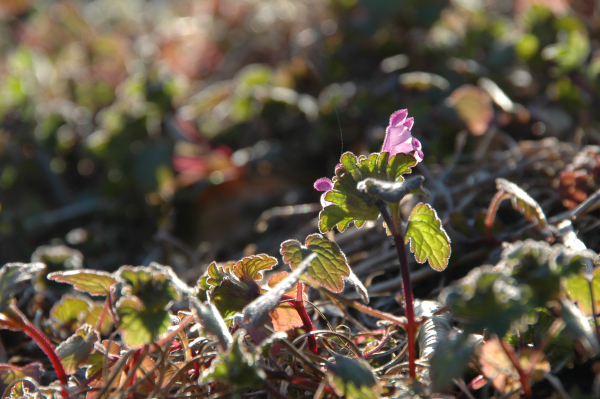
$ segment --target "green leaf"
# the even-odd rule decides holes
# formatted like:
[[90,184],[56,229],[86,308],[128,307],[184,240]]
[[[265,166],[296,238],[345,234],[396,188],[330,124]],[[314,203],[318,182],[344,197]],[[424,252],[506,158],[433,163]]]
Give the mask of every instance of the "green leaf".
[[464,320],[464,332],[469,333],[480,333],[485,329],[502,337],[514,324],[522,319],[531,308],[526,306],[531,290],[524,290],[521,286],[517,286],[514,279],[497,272],[490,266],[475,268],[464,277],[443,290],[440,296],[440,302],[449,307],[451,312],[455,318]]
[[379,397],[380,386],[376,377],[373,371],[367,362],[362,359],[356,359],[343,356],[334,354],[335,363],[328,363],[327,366],[329,380],[337,395],[345,397],[349,399],[374,399]]
[[158,308],[147,308],[138,297],[122,297],[117,303],[117,313],[120,318],[118,325],[118,329],[125,344],[131,348],[138,348],[146,344],[152,343],[166,333],[168,328],[171,324],[170,314],[167,310]]
[[73,335],[63,342],[56,348],[56,352],[60,359],[67,374],[74,374],[88,358],[94,349],[94,343],[99,341],[99,336],[98,332],[94,330],[92,326],[85,324],[73,334]]
[[240,311],[250,302],[259,297],[261,293],[261,286],[252,280],[252,282],[242,282],[231,277],[226,277],[219,285],[211,290],[210,299],[215,305],[224,318],[226,318]]
[[452,386],[453,380],[463,376],[465,370],[472,357],[477,340],[474,336],[464,333],[456,333],[439,342],[430,360],[430,375],[432,383],[432,387],[434,391],[442,391]]
[[165,333],[171,324],[170,315],[167,310],[172,302],[179,299],[180,293],[172,279],[173,272],[169,267],[153,264],[147,267],[141,266],[136,267],[124,266],[119,269],[116,275],[117,279],[123,286],[121,292],[122,296],[116,304],[117,312],[120,318],[117,328],[126,344],[131,347],[137,347],[151,343]]
[[263,370],[259,368],[257,356],[249,351],[244,344],[244,334],[238,333],[234,340],[229,350],[225,353],[221,353],[213,362],[211,368],[204,373],[201,377],[202,381],[211,381],[215,380],[226,384],[233,389],[235,393],[247,388],[259,389],[263,387],[266,376]]
[[[93,302],[87,314],[82,318],[80,313],[80,322],[82,322],[96,327],[105,304]],[[112,314],[107,310],[105,313],[104,318],[100,327],[99,333],[105,335],[110,334],[113,324]]]
[[596,267],[594,270],[592,275],[588,277],[582,272],[571,276],[566,279],[566,286],[569,298],[573,301],[576,302],[581,311],[586,315],[590,316],[593,314],[592,309],[592,292],[593,290],[594,308],[597,313],[600,309],[600,267]]
[[359,228],[368,220],[376,220],[379,216],[379,209],[376,205],[377,198],[359,190],[356,185],[369,177],[384,182],[400,182],[404,180],[402,175],[411,172],[411,168],[417,163],[413,155],[399,154],[390,158],[388,152],[374,153],[368,157],[362,156],[357,158],[352,152],[345,152],[340,159],[341,168],[336,169],[336,175],[332,179],[334,186],[332,190],[326,193],[325,199],[334,204],[326,206],[319,214],[319,230],[323,233],[337,226],[339,231],[344,231],[352,222]]
[[66,328],[71,332],[72,331],[79,327],[80,316],[82,313],[87,315],[92,305],[91,301],[85,297],[72,295],[63,295],[60,301],[55,303],[50,312],[50,316],[52,320],[58,323],[61,327]]
[[171,302],[179,299],[180,295],[179,291],[171,281],[171,277],[172,271],[167,270],[165,266],[140,266],[136,267],[130,266],[122,266],[117,273],[117,280],[123,284],[122,296],[135,296],[143,303],[144,307],[153,310],[164,310]]
[[27,264],[19,263],[6,263],[0,270],[0,312],[10,304],[11,300],[19,291],[22,287],[22,283],[35,277],[45,266],[40,263],[31,263]]
[[319,234],[315,234],[307,236],[304,247],[298,240],[288,240],[282,243],[280,251],[283,256],[283,261],[288,264],[295,270],[306,257],[315,252],[316,258],[309,263],[308,272],[308,276],[318,284],[322,285],[332,292],[338,293],[342,291],[344,287],[344,278],[350,277],[350,268],[347,263],[346,257],[335,243]]
[[431,267],[438,271],[442,271],[447,267],[451,251],[450,239],[443,228],[435,210],[427,204],[419,203],[413,209],[409,217],[409,223],[406,232],[405,242],[410,241],[410,248],[419,263],[423,263],[428,259]]
[[92,270],[87,269],[85,270],[60,271],[48,274],[47,278],[50,280],[73,285],[73,288],[79,291],[85,292],[91,295],[109,295],[111,287],[116,282],[116,278],[110,273],[102,271]]
[[[584,259],[594,259],[596,255],[588,251],[576,251],[561,245],[550,246],[547,242],[529,240],[519,241],[506,246],[501,256],[502,260],[498,264],[498,268],[501,272],[514,278],[516,282],[532,292],[531,299],[531,307],[545,307],[548,301],[559,299],[563,294],[561,277],[569,276],[580,271],[584,265]],[[589,294],[589,288],[585,291]]]
[[230,316],[237,312],[241,311],[246,305],[258,297],[261,292],[261,286],[256,282],[263,279],[263,272],[270,270],[277,264],[277,259],[264,254],[260,254],[243,258],[243,259],[235,263],[231,262],[219,267],[214,261],[209,267],[207,272],[209,276],[205,283],[210,286],[209,295],[215,305],[224,317]]

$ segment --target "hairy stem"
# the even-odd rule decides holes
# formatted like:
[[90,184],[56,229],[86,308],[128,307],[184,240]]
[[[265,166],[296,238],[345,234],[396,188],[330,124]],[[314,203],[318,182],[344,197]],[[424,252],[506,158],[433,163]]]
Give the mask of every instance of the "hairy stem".
[[[68,378],[61,361],[54,347],[51,342],[37,327],[27,320],[23,320],[26,322],[21,325],[21,330],[32,339],[48,357],[53,367],[60,382],[66,387],[68,383]],[[61,397],[67,397],[68,393],[65,389],[61,389]]]
[[[297,290],[297,294],[296,298],[288,295],[284,294],[281,299],[285,301],[289,301],[294,307],[301,319],[306,333],[311,333],[314,329],[312,321],[309,316],[304,305],[302,294],[304,288],[302,283],[298,281]],[[313,353],[318,354],[318,349],[316,341],[316,337],[313,335],[308,335],[308,344],[309,348]]]
[[378,206],[382,215],[392,234],[399,259],[402,282],[405,310],[407,321],[406,331],[407,331],[409,362],[409,375],[412,379],[416,378],[416,369],[415,365],[416,357],[416,350],[415,346],[416,334],[416,329],[414,307],[414,301],[409,267],[404,238],[401,222],[399,216],[399,204],[393,204],[390,206],[391,210],[391,218],[384,203],[380,202]]

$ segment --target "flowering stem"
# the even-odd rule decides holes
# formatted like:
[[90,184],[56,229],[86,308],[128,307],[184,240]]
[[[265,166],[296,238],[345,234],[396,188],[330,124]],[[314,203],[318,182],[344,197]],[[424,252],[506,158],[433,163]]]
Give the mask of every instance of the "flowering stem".
[[380,201],[377,205],[380,210],[381,214],[392,234],[399,259],[402,282],[405,310],[407,321],[406,329],[407,333],[409,361],[409,376],[414,379],[416,376],[416,369],[415,365],[416,357],[415,339],[416,329],[414,308],[412,286],[410,277],[410,273],[403,232],[401,222],[399,216],[399,204],[390,204],[391,213],[391,217],[384,202]]
[[[282,296],[282,300],[286,300],[290,302],[294,307],[301,319],[302,320],[305,331],[307,334],[313,331],[314,327],[304,305],[302,297],[303,288],[304,288],[302,283],[298,282],[297,289],[298,293],[296,298],[285,294]],[[318,349],[315,335],[308,335],[308,344],[309,348],[313,353],[318,354]]]

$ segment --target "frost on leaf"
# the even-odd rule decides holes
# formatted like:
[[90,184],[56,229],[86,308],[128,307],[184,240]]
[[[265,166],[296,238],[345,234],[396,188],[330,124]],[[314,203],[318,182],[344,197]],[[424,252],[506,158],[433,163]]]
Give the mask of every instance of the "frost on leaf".
[[19,263],[6,263],[0,270],[0,311],[1,311],[10,304],[10,300],[21,288],[23,282],[36,276],[44,267],[44,265],[40,263],[31,263],[27,264]]
[[324,199],[332,204],[324,207],[319,216],[319,230],[323,233],[337,226],[339,231],[344,231],[352,222],[359,228],[368,220],[376,220],[379,216],[379,210],[375,203],[377,199],[364,192],[359,191],[357,187],[358,183],[368,178],[389,182],[400,182],[404,180],[402,175],[411,172],[411,168],[418,162],[412,155],[400,154],[390,157],[388,152],[374,153],[368,157],[364,156],[356,157],[352,152],[345,152],[340,159],[341,167],[336,169],[336,174],[332,180],[334,184],[333,189],[325,194]]
[[48,275],[48,279],[59,282],[73,285],[73,288],[79,291],[85,292],[91,295],[109,295],[111,286],[117,281],[112,274],[106,272],[94,270],[70,270],[72,271],[58,272],[53,272]]
[[316,258],[310,262],[308,268],[308,275],[312,280],[333,292],[337,293],[342,291],[344,287],[344,278],[349,278],[351,271],[347,263],[345,256],[337,245],[333,242],[319,234],[315,234],[307,236],[304,247],[298,240],[288,240],[282,243],[280,251],[283,256],[284,262],[290,265],[291,268],[295,270],[306,257],[315,252]]
[[94,349],[94,343],[99,341],[99,334],[89,325],[86,324],[81,327],[70,337],[59,345],[56,350],[59,357],[67,374],[74,374],[85,361],[87,360]]
[[447,267],[451,251],[450,239],[443,228],[435,210],[426,204],[420,203],[412,209],[409,219],[409,223],[406,232],[406,242],[410,241],[410,247],[416,259],[419,263],[423,263],[428,259],[432,268],[438,271],[442,271]]
[[123,286],[121,299],[117,303],[117,313],[120,317],[118,328],[126,344],[131,347],[137,347],[151,343],[157,338],[164,334],[170,325],[170,318],[168,308],[172,302],[179,299],[180,295],[176,287],[172,284],[169,271],[161,267],[135,267],[127,266],[120,269],[117,276],[118,280]]
[[208,292],[214,304],[224,317],[228,317],[235,313],[240,311],[249,303],[261,295],[261,286],[256,282],[262,280],[264,271],[271,270],[277,263],[276,259],[265,254],[261,254],[243,258],[243,259],[235,263],[231,262],[219,267],[214,261],[209,267],[207,272],[208,276],[205,283],[209,288]]
[[443,305],[447,306],[454,317],[464,320],[464,332],[469,333],[480,333],[485,329],[492,333],[502,336],[513,326],[520,321],[527,312],[526,302],[531,291],[524,290],[522,286],[517,286],[514,279],[501,273],[495,272],[491,266],[483,266],[473,269],[464,277],[443,290],[440,296],[440,301]]

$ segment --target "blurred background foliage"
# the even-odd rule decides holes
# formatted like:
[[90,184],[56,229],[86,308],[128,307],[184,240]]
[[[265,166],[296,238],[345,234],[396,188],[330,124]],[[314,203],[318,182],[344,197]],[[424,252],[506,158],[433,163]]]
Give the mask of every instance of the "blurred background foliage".
[[[391,112],[405,107],[415,119],[413,134],[423,142],[426,166],[440,171],[453,155],[456,135],[463,130],[470,132],[465,153],[473,152],[477,138],[493,129],[502,129],[513,140],[553,138],[578,144],[600,144],[600,6],[595,0],[200,0],[3,0],[0,8],[0,261],[28,261],[37,247],[36,260],[63,256],[72,264],[73,252],[51,250],[62,243],[77,250],[78,267],[112,270],[123,264],[168,263],[179,269],[200,263],[237,258],[240,252],[269,252],[314,215],[315,208],[306,207],[307,214],[256,225],[262,212],[273,207],[318,202],[319,194],[311,188],[315,178],[331,175],[342,151],[365,153],[379,150]],[[561,176],[563,207],[574,207],[597,187],[595,167]]]

